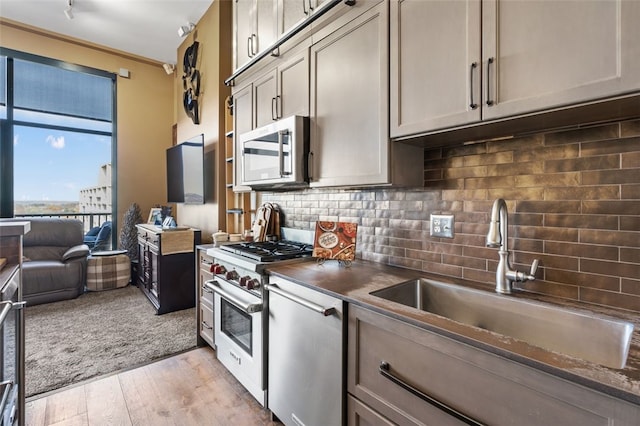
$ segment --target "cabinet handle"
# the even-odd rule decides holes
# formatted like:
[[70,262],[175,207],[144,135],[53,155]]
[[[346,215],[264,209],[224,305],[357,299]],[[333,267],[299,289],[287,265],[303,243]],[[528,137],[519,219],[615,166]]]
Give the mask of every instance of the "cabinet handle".
[[311,0],[309,0],[309,12],[311,13],[314,9],[312,6]]
[[281,97],[282,96],[278,95],[276,97],[276,110],[275,108],[276,114],[276,119],[278,119],[282,118],[282,108],[281,103],[282,105]]
[[308,175],[309,181],[312,181],[313,179],[313,164],[314,154],[311,150],[308,155],[307,162]]
[[469,417],[459,411],[432,397],[404,381],[392,373],[390,364],[385,361],[381,361],[379,368],[379,372],[382,376],[426,402],[469,425],[484,426],[484,424]]
[[247,38],[247,56],[250,58],[252,58],[253,54],[252,56],[251,42],[252,44],[252,36],[251,36]]
[[474,91],[473,87],[474,77],[474,72],[477,67],[477,62],[473,62],[471,65],[470,70],[470,108],[474,110],[478,107],[478,104],[474,102]]
[[494,57],[489,57],[487,63],[487,71],[486,76],[487,82],[486,87],[487,85],[487,95],[486,106],[490,106],[494,105],[494,101],[492,99],[491,101],[490,79],[491,81],[490,75],[491,63],[492,65],[494,61]]
[[276,121],[278,117],[277,116],[277,102],[276,97],[272,97],[272,106],[271,104],[272,121]]
[[202,321],[201,323],[203,328],[206,329],[212,330],[213,328],[213,327],[207,324],[206,321]]
[[275,284],[267,284],[264,288],[268,291],[279,295],[309,309],[313,311],[321,314],[324,316],[328,316],[333,315],[337,310],[333,307],[325,307],[316,304],[298,296],[290,293],[281,289]]
[[307,0],[302,0],[303,6],[303,12],[305,15],[309,15],[310,11],[307,8],[306,3],[307,5]]
[[[257,47],[258,43],[257,34],[256,35],[255,33],[251,35],[251,47],[252,57],[256,55],[258,50]],[[255,43],[254,41],[255,39]]]

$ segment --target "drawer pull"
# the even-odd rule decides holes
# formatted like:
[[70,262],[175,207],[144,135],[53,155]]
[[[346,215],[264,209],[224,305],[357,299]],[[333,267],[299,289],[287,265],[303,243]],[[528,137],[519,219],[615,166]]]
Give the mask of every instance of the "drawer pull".
[[265,289],[271,292],[279,295],[311,310],[324,316],[330,316],[337,312],[334,307],[324,307],[316,304],[303,298],[283,290],[274,284],[268,284],[270,285],[265,285]]
[[426,394],[420,390],[402,380],[391,372],[391,367],[389,363],[385,361],[381,361],[379,368],[379,371],[382,376],[416,396],[420,398],[426,402],[469,425],[484,425],[484,424],[469,417],[457,410],[434,398]]
[[201,323],[204,330],[205,329],[212,330],[213,328],[213,326],[209,325],[206,321],[202,321]]

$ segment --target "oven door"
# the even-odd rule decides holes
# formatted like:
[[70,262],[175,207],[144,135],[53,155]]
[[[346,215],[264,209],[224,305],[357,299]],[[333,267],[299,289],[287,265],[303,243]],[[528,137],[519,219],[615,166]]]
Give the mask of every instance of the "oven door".
[[239,137],[242,157],[241,175],[242,179],[241,184],[253,187],[303,186],[307,184],[307,174],[306,159],[308,148],[308,117],[292,116],[244,134]]
[[266,398],[264,374],[264,353],[263,304],[260,298],[237,287],[216,276],[213,280],[206,282],[205,286],[214,292],[214,335],[217,348],[216,353],[219,360],[264,407]]

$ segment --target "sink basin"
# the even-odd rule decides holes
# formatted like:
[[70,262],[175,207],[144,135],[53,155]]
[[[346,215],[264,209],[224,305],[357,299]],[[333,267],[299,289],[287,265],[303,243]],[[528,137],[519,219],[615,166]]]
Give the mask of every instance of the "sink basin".
[[452,320],[514,338],[545,349],[572,356],[613,368],[624,368],[630,347],[633,324],[620,320],[573,311],[538,302],[524,300],[426,279],[415,279],[370,293],[378,297],[448,318]]

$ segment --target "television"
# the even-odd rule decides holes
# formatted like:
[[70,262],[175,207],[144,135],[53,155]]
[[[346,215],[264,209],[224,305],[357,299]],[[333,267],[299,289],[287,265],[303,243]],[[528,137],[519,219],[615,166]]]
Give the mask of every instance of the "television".
[[167,202],[172,203],[197,204],[204,204],[205,197],[204,186],[204,135],[202,134],[167,149],[166,154],[167,182]]

